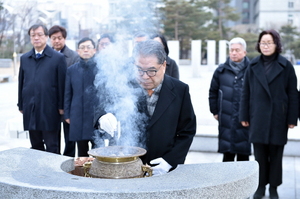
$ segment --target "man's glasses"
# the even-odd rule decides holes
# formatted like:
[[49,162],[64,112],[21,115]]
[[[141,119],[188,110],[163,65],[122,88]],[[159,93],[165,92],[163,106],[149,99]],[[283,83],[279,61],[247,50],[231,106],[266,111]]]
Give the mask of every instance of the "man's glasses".
[[87,49],[87,50],[94,49],[94,47],[92,46],[88,46],[90,45],[86,46],[83,45],[78,47],[80,48],[78,49],[82,50]]
[[160,66],[157,70],[153,69],[147,70],[145,71],[140,68],[138,68],[138,73],[141,77],[142,76],[146,73],[149,77],[154,77],[156,74],[160,69],[162,65],[160,65]]

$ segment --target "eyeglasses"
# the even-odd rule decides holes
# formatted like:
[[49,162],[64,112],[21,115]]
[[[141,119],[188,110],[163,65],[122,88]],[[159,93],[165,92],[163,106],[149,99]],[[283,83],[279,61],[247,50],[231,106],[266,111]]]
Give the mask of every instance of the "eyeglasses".
[[86,46],[83,45],[78,47],[80,48],[78,49],[82,50],[87,49],[87,50],[94,49],[94,47],[92,46],[88,46],[90,45]]
[[142,76],[146,73],[149,77],[154,77],[158,71],[159,71],[162,65],[160,65],[160,67],[156,70],[152,69],[148,70],[145,71],[140,68],[138,68],[138,73],[141,77]]
[[263,46],[270,47],[268,46],[275,44],[273,43],[259,43],[260,46],[265,47]]
[[37,37],[41,37],[45,35],[46,34],[40,33],[36,33],[38,34],[30,34],[31,39],[32,38],[35,38],[37,35]]

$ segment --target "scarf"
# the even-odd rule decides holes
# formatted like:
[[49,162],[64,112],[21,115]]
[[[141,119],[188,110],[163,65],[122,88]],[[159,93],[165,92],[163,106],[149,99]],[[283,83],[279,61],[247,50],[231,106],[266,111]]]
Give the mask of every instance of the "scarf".
[[236,75],[245,67],[245,63],[244,62],[245,58],[242,58],[244,59],[240,62],[235,62],[230,59],[229,60],[229,64],[230,66],[233,70]]

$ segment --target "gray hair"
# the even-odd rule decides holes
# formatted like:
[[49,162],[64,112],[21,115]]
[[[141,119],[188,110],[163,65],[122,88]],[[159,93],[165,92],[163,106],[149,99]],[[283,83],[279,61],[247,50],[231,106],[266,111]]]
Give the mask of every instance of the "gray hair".
[[163,64],[166,59],[166,54],[163,46],[160,42],[153,40],[145,40],[147,41],[138,42],[135,46],[133,50],[133,56],[135,60],[139,58],[140,57],[147,57],[154,56],[157,58],[158,62],[158,64]]
[[246,52],[246,50],[247,46],[245,40],[243,38],[239,37],[234,37],[236,38],[231,39],[229,43],[229,49],[230,49],[232,44],[241,44],[243,47]]

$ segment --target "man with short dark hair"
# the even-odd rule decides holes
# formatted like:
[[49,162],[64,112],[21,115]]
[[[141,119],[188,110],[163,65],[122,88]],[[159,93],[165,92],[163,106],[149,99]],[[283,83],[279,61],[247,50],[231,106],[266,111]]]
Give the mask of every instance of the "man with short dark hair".
[[65,28],[61,26],[55,25],[49,29],[49,35],[52,47],[57,51],[63,53],[66,59],[67,65],[68,66],[70,66],[78,61],[79,61],[79,57],[78,53],[72,50],[65,44],[67,36],[67,32]]
[[[65,43],[67,35],[67,32],[65,28],[61,26],[55,25],[49,29],[49,35],[52,47],[57,51],[63,54],[65,57],[67,64],[67,68],[78,61],[80,57],[79,57],[78,53],[68,48],[68,47]],[[63,121],[64,134],[65,144],[65,148],[63,154],[63,155],[73,157],[75,157],[75,142],[69,141],[69,124],[64,121],[64,118]],[[61,138],[61,128],[59,131],[59,141]]]
[[107,33],[104,34],[103,33],[98,41],[97,46],[97,51],[99,52],[106,49],[111,43],[114,43],[114,39],[112,35]]
[[62,54],[55,51],[47,45],[48,35],[48,30],[43,24],[35,24],[29,28],[28,32],[33,48],[32,50],[21,56],[19,75],[18,98],[18,104],[19,110],[23,115],[23,122],[24,130],[28,130],[32,149],[40,150],[59,154],[59,148],[58,131],[60,127],[61,115],[63,112],[63,108],[64,86],[66,70],[66,62],[64,57]]
[[150,39],[149,35],[144,32],[136,32],[133,36],[133,46],[134,46],[138,43],[142,41],[146,41],[146,40]]
[[87,37],[80,40],[78,44],[78,49],[77,51],[80,57],[80,61],[67,68],[67,72],[65,86],[65,100],[64,104],[65,110],[64,115],[66,122],[70,124],[70,132],[69,137],[71,141],[77,142],[78,153],[78,157],[88,157],[89,143],[90,141],[93,149],[95,147],[94,136],[94,127],[93,123],[94,119],[94,107],[96,104],[96,93],[94,85],[94,81],[97,71],[97,67],[94,58],[95,52],[96,54],[95,44],[93,40]]

